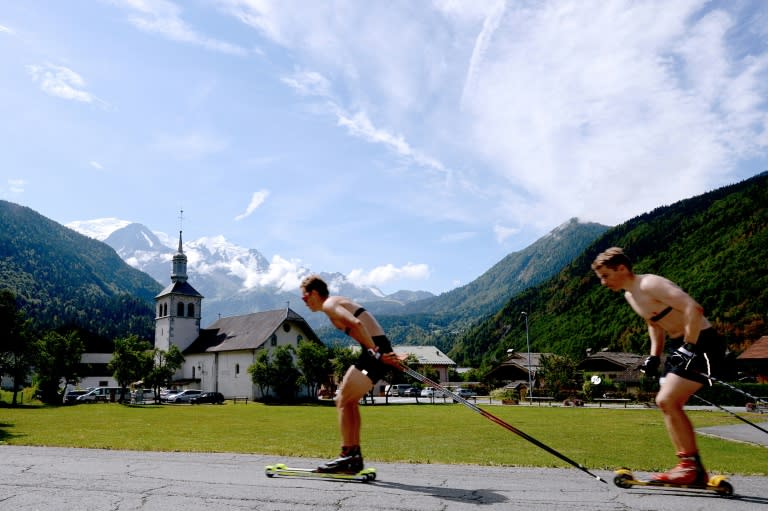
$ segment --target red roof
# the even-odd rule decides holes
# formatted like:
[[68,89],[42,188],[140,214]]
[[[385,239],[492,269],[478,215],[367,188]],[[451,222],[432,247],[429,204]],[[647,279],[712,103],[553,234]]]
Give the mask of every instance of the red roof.
[[768,336],[763,336],[752,344],[750,347],[737,357],[737,359],[768,359]]

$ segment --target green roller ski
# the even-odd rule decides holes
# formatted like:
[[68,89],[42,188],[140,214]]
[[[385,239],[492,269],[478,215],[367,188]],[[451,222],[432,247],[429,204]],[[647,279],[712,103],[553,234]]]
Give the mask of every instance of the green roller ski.
[[714,476],[709,479],[706,484],[696,484],[684,485],[646,480],[638,480],[629,469],[620,469],[615,471],[615,476],[613,481],[616,486],[626,489],[636,486],[673,489],[687,489],[711,491],[723,496],[732,496],[734,491],[733,486],[728,482],[726,477],[721,475]]
[[317,478],[358,482],[368,482],[376,479],[376,468],[366,468],[356,473],[332,472],[321,472],[316,469],[298,468],[289,467],[284,464],[266,465],[265,470],[266,476],[271,478],[275,476],[282,477],[298,477]]

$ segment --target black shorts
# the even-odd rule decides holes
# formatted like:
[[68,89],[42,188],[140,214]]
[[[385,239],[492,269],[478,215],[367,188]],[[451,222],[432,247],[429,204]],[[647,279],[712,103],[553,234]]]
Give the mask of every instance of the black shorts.
[[[354,364],[356,368],[365,373],[374,384],[382,378],[390,367],[379,359],[378,360],[369,354],[367,350],[362,350],[361,354]],[[392,349],[390,341],[383,334],[372,338],[377,347],[380,354],[391,353]]]
[[[712,327],[701,331],[696,346],[696,355],[691,363],[688,367],[680,366],[674,367],[670,366],[668,356],[665,365],[664,375],[670,373],[675,374],[683,378],[703,384],[711,383],[707,375],[718,378],[722,369],[724,364],[726,347],[724,341],[716,331]],[[669,343],[676,349],[683,342],[678,339],[676,345],[673,341]]]

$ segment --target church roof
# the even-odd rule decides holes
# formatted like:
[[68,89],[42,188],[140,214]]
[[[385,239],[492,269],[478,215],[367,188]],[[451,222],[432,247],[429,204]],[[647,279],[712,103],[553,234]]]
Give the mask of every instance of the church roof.
[[299,314],[289,308],[284,309],[252,313],[244,315],[221,318],[205,329],[201,329],[198,338],[184,351],[184,355],[194,353],[233,351],[258,349],[286,322],[295,323],[305,334],[308,339],[320,343],[320,340],[310,326]]
[[155,298],[158,298],[172,293],[175,294],[180,294],[188,296],[199,297],[201,298],[204,297],[187,282],[176,281],[178,282],[174,282],[161,291]]

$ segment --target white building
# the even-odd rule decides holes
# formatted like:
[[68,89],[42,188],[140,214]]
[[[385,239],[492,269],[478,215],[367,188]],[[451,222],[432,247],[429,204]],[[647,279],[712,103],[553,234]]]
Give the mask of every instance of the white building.
[[227,398],[237,397],[260,398],[259,390],[253,383],[247,370],[255,361],[259,351],[272,349],[286,345],[296,346],[303,340],[321,343],[314,331],[301,316],[289,308],[218,319],[208,328],[200,329],[200,321],[203,296],[187,282],[187,258],[182,249],[182,240],[180,231],[178,250],[173,258],[171,284],[156,296],[155,347],[167,352],[171,345],[177,346],[186,359],[174,378],[173,384],[178,387],[220,392]]

